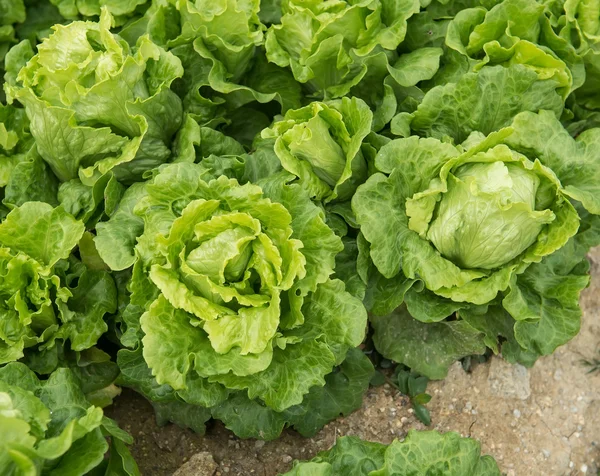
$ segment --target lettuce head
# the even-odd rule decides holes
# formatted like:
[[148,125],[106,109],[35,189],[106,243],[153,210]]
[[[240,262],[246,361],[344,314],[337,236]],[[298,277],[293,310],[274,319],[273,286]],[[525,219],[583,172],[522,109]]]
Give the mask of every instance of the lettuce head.
[[324,103],[314,102],[301,109],[288,111],[282,120],[275,122],[270,129],[263,130],[263,138],[275,138],[274,149],[284,169],[298,177],[301,184],[315,199],[329,201],[336,199],[345,200],[351,197],[357,186],[367,179],[367,162],[361,150],[363,141],[370,132],[373,114],[365,102],[357,98],[345,98]]
[[174,83],[173,88],[182,99],[185,111],[202,125],[230,127],[232,135],[240,134],[239,129],[246,128],[252,130],[250,140],[271,121],[272,113],[267,111],[262,105],[276,100],[281,111],[300,106],[300,87],[287,70],[267,61],[262,50],[265,28],[259,18],[260,1],[220,0],[161,0],[154,3],[142,18],[125,27],[121,33],[133,45],[142,33],[148,33],[154,42],[162,46],[181,60],[185,72],[182,78]]
[[8,363],[25,357],[30,360],[30,366],[39,368],[41,373],[47,373],[58,365],[58,353],[65,346],[75,352],[82,352],[92,348],[109,328],[104,318],[116,311],[116,289],[113,279],[106,270],[88,267],[72,254],[84,235],[84,225],[69,214],[61,207],[54,208],[47,203],[29,201],[11,211],[0,224],[0,314],[0,364]]
[[[455,2],[443,4],[434,2],[424,11],[409,19],[406,47],[410,56],[434,47],[442,51],[439,68],[431,78],[416,88],[401,88],[391,83],[397,99],[397,114],[390,126],[394,134],[407,137],[412,133],[463,142],[474,131],[486,134],[510,125],[514,116],[523,111],[537,112],[541,109],[553,111],[557,118],[566,119],[571,112],[565,110],[565,100],[577,94],[586,79],[584,60],[580,52],[570,41],[554,29],[554,20],[550,17],[546,6],[534,0],[505,0],[501,2],[475,2],[467,8]],[[420,45],[427,45],[414,51]]]
[[351,88],[369,76],[369,68],[386,70],[387,60],[386,55],[392,55],[406,34],[407,19],[419,10],[419,4],[410,0],[397,1],[379,0],[363,0],[354,2],[338,1],[330,2],[289,0],[282,3],[282,16],[279,24],[273,25],[268,30],[265,45],[268,59],[282,67],[290,67],[297,81],[306,84],[310,91],[318,97],[329,99],[343,96],[349,93]]
[[171,155],[170,144],[183,119],[181,101],[170,88],[170,84],[183,74],[181,61],[143,36],[133,48],[118,36],[110,32],[112,17],[105,8],[99,22],[75,21],[65,26],[56,24],[53,34],[39,45],[35,55],[26,41],[18,46],[23,57],[31,57],[17,75],[6,85],[7,95],[23,104],[31,121],[30,130],[40,154],[60,181],[67,181],[78,177],[84,182],[91,185],[110,170],[121,180],[127,182],[139,180],[144,172],[167,161]]
[[[96,244],[105,261],[121,269],[134,262],[130,302],[123,315],[124,331],[122,342],[133,349],[120,351],[119,360],[126,384],[144,388],[151,401],[177,403],[213,409],[213,413],[242,435],[271,438],[279,434],[285,422],[301,422],[309,401],[315,401],[330,374],[364,338],[367,314],[360,300],[350,295],[341,281],[332,278],[336,255],[344,248],[341,241],[325,223],[323,212],[298,184],[287,184],[293,177],[283,171],[246,184],[224,175],[215,176],[201,164],[183,162],[165,166],[143,187],[131,187],[124,196],[115,218],[99,228]],[[270,430],[259,433],[262,422],[252,427],[237,421],[259,410],[269,416]],[[360,381],[369,374],[360,351],[348,366],[359,369]],[[141,364],[148,369],[144,384],[137,369]],[[255,408],[241,414],[238,406]],[[326,420],[342,411],[337,406]]]
[[[589,217],[600,213],[598,190],[596,186],[598,130],[591,130],[574,141],[550,111],[537,114],[525,112],[517,115],[510,126],[487,136],[475,132],[459,147],[430,138],[413,137],[393,141],[382,147],[374,162],[380,172],[371,176],[356,192],[351,204],[361,227],[363,252],[369,256],[383,279],[405,283],[397,286],[397,305],[404,300],[412,319],[404,310],[387,318],[374,318],[375,340],[384,354],[404,363],[407,359],[424,373],[437,378],[443,376],[452,360],[464,355],[483,352],[486,345],[497,352],[502,341],[502,355],[510,360],[531,363],[540,355],[547,355],[574,336],[579,328],[578,294],[588,284],[587,265],[581,243],[596,233],[596,219]],[[419,363],[404,340],[396,340],[402,328],[406,334],[414,333],[437,348],[436,357]],[[436,338],[445,334],[447,342],[434,344]],[[455,314],[462,319],[446,321]]]

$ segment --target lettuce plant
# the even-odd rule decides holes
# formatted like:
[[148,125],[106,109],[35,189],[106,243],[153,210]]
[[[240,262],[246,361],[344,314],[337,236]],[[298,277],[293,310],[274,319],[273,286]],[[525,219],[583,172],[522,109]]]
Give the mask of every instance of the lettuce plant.
[[445,136],[458,142],[464,141],[472,131],[489,133],[509,125],[515,115],[523,111],[537,112],[541,109],[553,111],[558,119],[563,114],[566,98],[581,87],[585,79],[584,61],[574,46],[554,31],[545,6],[533,0],[505,0],[487,7],[483,5],[451,12],[457,6],[451,3],[445,6],[436,3],[426,12],[427,18],[417,15],[409,27],[409,38],[414,42],[429,41],[427,33],[436,31],[444,40],[432,40],[434,45],[443,47],[439,70],[418,90],[395,89],[398,104],[397,113],[391,124],[392,133],[406,137],[415,134],[441,138]]
[[404,39],[407,31],[407,20],[420,10],[418,3],[411,0],[396,1],[380,0],[325,2],[291,0],[282,2],[282,16],[279,23],[270,26],[266,36],[265,47],[268,59],[279,66],[290,68],[296,80],[304,85],[309,98],[328,100],[345,96],[361,97],[373,110],[373,130],[380,131],[395,114],[397,107],[397,95],[394,88],[413,87],[420,81],[431,78],[437,69],[441,51],[414,52],[413,56],[402,59],[395,51]]
[[[241,2],[237,0],[221,0],[214,2],[202,0],[161,0],[154,3],[151,10],[141,19],[125,30],[125,37],[130,32],[145,28],[156,41],[170,49],[187,44],[198,57],[209,61],[201,61],[202,65],[214,68],[212,75],[219,76],[221,80],[229,79],[234,83],[240,81],[249,70],[258,45],[262,45],[264,28],[258,17],[260,2],[256,1]],[[165,30],[163,23],[169,20],[175,20],[171,28]]]
[[386,71],[387,55],[393,56],[393,52],[404,39],[407,19],[419,10],[418,2],[407,0],[398,2],[386,0],[364,0],[353,2],[338,1],[330,2],[287,0],[282,3],[282,16],[279,24],[272,25],[268,31],[265,45],[268,59],[282,67],[290,67],[297,81],[307,84],[309,90],[318,97],[329,99],[347,95],[354,86],[374,73],[370,68]]
[[[245,123],[243,114],[250,115],[259,127],[254,126],[252,137],[271,121],[261,111],[251,108],[242,113],[238,110],[251,103],[261,104],[273,101],[279,102],[283,110],[300,105],[300,89],[289,72],[267,62],[259,48],[264,42],[264,25],[259,21],[258,13],[260,6],[259,0],[246,1],[232,0],[163,0],[154,2],[144,17],[125,28],[122,33],[131,43],[143,32],[147,32],[153,40],[177,56],[183,64],[185,73],[182,79],[174,84],[174,88],[183,100],[184,107],[201,125],[237,122]],[[168,29],[163,28],[166,23],[170,25]]]
[[357,186],[366,180],[368,171],[367,163],[361,150],[362,142],[370,132],[373,114],[365,102],[357,98],[345,98],[325,103],[315,102],[301,109],[288,111],[282,120],[275,122],[270,129],[264,130],[262,134],[263,138],[275,138],[274,150],[285,169],[299,178],[301,184],[315,199],[329,201],[336,199],[345,200],[351,197]]
[[463,68],[467,65],[476,72],[487,65],[501,64],[507,67],[519,65],[530,71],[535,72],[540,80],[550,80],[556,83],[556,90],[564,99],[574,90],[580,87],[585,75],[582,58],[577,54],[576,48],[565,39],[556,34],[552,27],[544,5],[533,0],[505,0],[487,8],[481,6],[460,10],[448,25],[445,42],[450,53],[459,55]]
[[[471,353],[482,353],[487,346],[498,352],[501,338],[504,358],[531,364],[538,355],[547,355],[574,336],[579,328],[578,294],[588,284],[587,263],[578,244],[580,227],[584,235],[589,223],[580,224],[580,217],[572,201],[594,215],[600,212],[596,191],[598,130],[591,130],[574,141],[549,111],[538,114],[526,113],[517,114],[511,126],[485,137],[474,132],[461,146],[415,137],[392,141],[381,149],[374,163],[379,171],[356,191],[352,205],[365,240],[363,248],[383,277],[405,283],[396,287],[396,305],[405,300],[409,312],[417,322],[411,323],[405,314],[374,320],[376,343],[384,355],[404,363],[433,378],[443,377],[449,364],[455,359]],[[436,328],[441,335],[444,328],[455,333],[448,335],[448,343],[436,342],[438,354],[421,362],[413,350],[419,339],[432,339]],[[400,327],[419,336],[412,345],[397,339]],[[444,321],[455,312],[462,319]],[[432,325],[432,333],[426,337],[428,324]],[[430,347],[422,345],[421,352],[427,352]],[[562,291],[557,294],[555,286],[561,286]]]
[[181,101],[169,88],[171,82],[183,74],[180,60],[153,43],[146,37],[141,38],[133,49],[122,39],[110,32],[112,18],[107,10],[103,10],[100,22],[73,22],[66,26],[56,26],[53,34],[38,46],[38,53],[34,56],[28,43],[19,44],[22,56],[33,56],[6,89],[9,96],[17,99],[24,105],[31,120],[30,130],[40,154],[61,181],[67,181],[78,177],[84,182],[91,185],[102,175],[111,170],[120,180],[129,181],[141,178],[142,173],[168,160],[171,154],[170,143],[182,120]]
[[436,431],[419,431],[411,430],[403,441],[394,440],[390,445],[367,441],[351,436],[345,436],[337,439],[335,444],[331,449],[321,452],[309,462],[296,461],[292,470],[283,476],[299,476],[303,475],[322,476],[337,474],[346,474],[358,476],[407,476],[417,474],[441,474],[452,476],[472,475],[477,476],[496,476],[501,474],[495,461],[490,455],[481,456],[480,443],[470,438],[462,438],[459,434],[451,432],[441,434]]
[[[227,419],[231,402],[245,402],[274,413],[276,430],[269,430],[269,435],[280,432],[284,422],[293,419],[281,413],[301,404],[311,389],[325,385],[325,378],[365,336],[366,314],[361,302],[346,292],[341,281],[332,279],[335,257],[342,249],[342,242],[325,223],[323,212],[313,203],[299,185],[288,185],[289,175],[281,172],[245,185],[225,176],[215,177],[201,164],[179,163],[164,167],[146,186],[128,189],[120,206],[122,214],[101,227],[96,241],[101,254],[107,262],[122,268],[134,261],[130,303],[123,316],[126,331],[122,338],[124,345],[142,348],[143,360],[159,385],[171,387],[181,401],[206,407],[218,407],[216,413]],[[127,366],[135,357],[130,351],[123,351],[119,359],[125,377],[139,387],[140,381]],[[138,233],[135,255],[130,254]]]
[[[3,436],[0,442],[0,471],[4,474],[21,474],[25,475],[60,474],[77,476],[91,473],[110,475],[118,474],[134,476],[141,474],[126,445],[132,443],[131,436],[119,428],[115,422],[103,415],[102,410],[88,402],[79,387],[79,382],[68,369],[58,369],[43,382],[25,365],[17,362],[0,368],[0,431]],[[110,451],[110,457],[105,457]]]
[[58,351],[57,346],[67,342],[73,351],[82,351],[92,348],[108,327],[104,319],[105,315],[116,311],[116,291],[113,279],[105,270],[90,269],[72,256],[72,252],[83,236],[84,226],[60,207],[55,208],[44,202],[27,202],[10,212],[0,225],[0,308],[2,312],[0,323],[0,360],[2,364],[20,359],[31,349],[29,357],[35,359],[35,353],[42,352],[44,373],[50,371],[58,364],[57,357],[51,358]]

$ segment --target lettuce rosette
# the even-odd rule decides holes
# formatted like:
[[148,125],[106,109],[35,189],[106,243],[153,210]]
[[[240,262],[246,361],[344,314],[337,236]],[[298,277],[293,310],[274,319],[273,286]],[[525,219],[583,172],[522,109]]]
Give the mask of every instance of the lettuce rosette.
[[265,46],[268,60],[280,66],[290,68],[296,80],[304,85],[308,98],[326,100],[349,96],[361,97],[374,111],[373,129],[377,131],[383,128],[395,114],[397,107],[395,88],[412,88],[420,81],[430,79],[437,70],[441,50],[428,48],[407,58],[398,57],[397,50],[404,40],[407,32],[407,21],[420,10],[419,3],[411,0],[394,1],[373,0],[323,2],[291,0],[282,2],[281,10],[283,14],[278,23],[270,26],[266,36]]
[[279,24],[272,25],[268,31],[265,45],[268,59],[282,67],[290,67],[297,81],[305,84],[316,97],[330,99],[350,94],[352,88],[365,79],[387,74],[388,56],[394,57],[394,52],[405,36],[407,19],[419,10],[419,3],[408,0],[398,2],[385,0],[336,1],[329,2],[289,0],[282,2],[282,16]]
[[135,476],[141,474],[126,445],[133,441],[130,435],[119,428],[115,422],[103,415],[102,409],[89,403],[79,386],[79,382],[68,369],[60,369],[51,374],[47,380],[41,381],[25,364],[12,363],[0,368],[0,453],[0,470],[1,474],[28,475],[56,474],[78,476],[86,474]]
[[[255,122],[252,136],[268,125],[271,118],[260,104],[277,101],[281,110],[300,106],[300,88],[289,72],[267,61],[260,49],[264,42],[264,27],[258,16],[261,1],[218,0],[161,0],[154,3],[143,18],[127,26],[121,34],[133,43],[142,32],[147,32],[153,40],[178,57],[182,62],[185,72],[183,78],[174,84],[174,89],[183,100],[184,109],[202,125],[236,124],[231,126],[232,134],[243,125],[251,128],[250,122]],[[164,25],[168,23],[170,27],[166,31]]]
[[499,3],[476,5],[466,8],[453,2],[442,4],[435,2],[409,22],[406,47],[418,44],[432,45],[421,50],[439,47],[443,50],[438,71],[419,88],[394,88],[398,105],[397,114],[392,121],[391,129],[394,134],[408,138],[412,133],[439,138],[448,137],[458,142],[466,140],[469,134],[475,131],[487,134],[509,125],[516,114],[523,111],[537,112],[541,109],[553,111],[558,119],[563,114],[565,99],[584,84],[586,74],[582,57],[573,45],[554,31],[546,6],[533,0],[505,0]]
[[[9,213],[0,225],[0,339],[0,365],[25,358],[29,366],[44,375],[59,366],[79,367],[76,373],[80,376],[87,374],[86,393],[108,387],[116,377],[115,367],[106,354],[94,347],[100,338],[108,329],[106,318],[117,310],[117,293],[114,281],[106,269],[95,267],[89,262],[82,243],[84,238],[84,224],[70,216],[62,207],[55,208],[44,202],[26,202]],[[107,372],[93,378],[89,372]],[[74,253],[79,244],[79,259]]]
[[311,197],[328,202],[335,200],[343,201],[350,199],[357,186],[365,181],[368,175],[368,164],[362,150],[364,141],[371,132],[371,126],[373,115],[367,104],[359,98],[345,98],[327,102],[313,102],[303,108],[288,111],[284,117],[277,121],[268,129],[263,130],[262,137],[266,139],[275,139],[274,150],[285,170],[299,178],[299,182]]
[[583,62],[573,45],[555,33],[545,5],[532,0],[505,0],[486,8],[482,6],[460,10],[448,25],[445,43],[451,54],[460,54],[461,60],[475,72],[488,65],[502,64],[506,67],[520,65],[526,70],[535,72],[539,80],[545,81],[550,80],[554,82],[556,91],[563,100],[574,90],[581,86],[585,77]]
[[[341,241],[325,223],[323,211],[317,207],[299,185],[287,183],[292,177],[282,171],[246,184],[222,175],[217,178],[203,164],[179,163],[162,167],[146,186],[133,186],[126,192],[114,218],[98,228],[96,243],[103,259],[114,268],[123,268],[133,263],[130,303],[123,313],[123,344],[133,349],[120,351],[119,356],[123,384],[135,387],[156,403],[159,417],[192,425],[176,416],[183,408],[197,406],[186,411],[203,412],[205,421],[212,413],[240,435],[274,439],[286,424],[296,424],[305,432],[313,432],[331,418],[355,408],[368,384],[371,366],[366,357],[355,349],[365,336],[366,312],[361,302],[346,292],[343,282],[332,278],[336,255],[344,248]],[[309,407],[323,397],[326,381],[332,388],[329,396],[339,394],[343,404],[336,400],[319,415],[306,416]],[[248,419],[259,413],[261,418],[249,425]]]
[[377,314],[386,314],[404,301],[406,306],[387,316],[373,318],[376,345],[382,354],[433,378],[442,378],[453,361],[466,355],[485,352],[486,345],[510,361],[532,364],[538,356],[549,354],[576,335],[580,322],[579,294],[589,281],[586,253],[589,246],[598,242],[598,219],[589,214],[600,214],[598,151],[600,129],[589,130],[574,141],[551,112],[543,111],[538,114],[526,112],[516,115],[512,125],[486,137],[479,133],[472,133],[466,142],[456,146],[433,139],[413,137],[391,141],[380,150],[374,164],[380,172],[373,175],[356,192],[351,204],[361,229],[358,273],[365,278],[396,283],[384,306],[378,305]]
[[64,26],[55,25],[53,34],[37,46],[38,53],[34,55],[27,40],[15,47],[15,56],[19,56],[24,66],[15,77],[10,77],[6,87],[7,96],[23,104],[31,121],[30,130],[40,154],[61,181],[69,181],[77,178],[89,185],[111,170],[119,180],[128,182],[140,179],[143,173],[169,160],[171,153],[171,142],[182,121],[182,102],[170,88],[170,84],[183,74],[180,60],[143,36],[132,49],[121,37],[110,32],[112,18],[105,8],[98,23],[77,21]]

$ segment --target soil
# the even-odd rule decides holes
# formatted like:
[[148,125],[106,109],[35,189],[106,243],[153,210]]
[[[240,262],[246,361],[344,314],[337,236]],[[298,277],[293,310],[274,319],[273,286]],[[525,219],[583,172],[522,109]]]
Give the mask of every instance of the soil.
[[[575,339],[550,356],[540,359],[532,369],[507,364],[498,356],[483,364],[479,364],[468,373],[457,362],[444,381],[431,382],[427,391],[434,396],[428,406],[431,412],[432,427],[441,431],[453,431],[476,438],[481,442],[483,452],[495,457],[503,473],[509,476],[554,475],[598,475],[600,470],[600,372],[590,373],[581,361],[599,355],[600,345],[600,247],[590,253],[592,265],[592,285],[582,294],[581,303],[584,312],[581,332]],[[135,437],[132,451],[144,476],[201,476],[246,475],[270,476],[290,470],[293,459],[309,459],[334,443],[336,436],[353,435],[384,443],[403,437],[410,428],[423,429],[427,428],[416,419],[408,401],[393,388],[386,384],[369,390],[361,409],[348,417],[333,421],[313,438],[307,440],[291,430],[285,431],[280,439],[270,442],[238,439],[218,422],[212,424],[204,436],[170,425],[160,428],[156,425],[150,403],[127,389],[106,412]]]

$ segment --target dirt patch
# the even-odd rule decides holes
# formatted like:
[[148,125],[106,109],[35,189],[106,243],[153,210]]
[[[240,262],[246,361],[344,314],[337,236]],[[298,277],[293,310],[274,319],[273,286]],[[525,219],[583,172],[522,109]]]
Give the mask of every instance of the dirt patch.
[[[590,254],[592,262],[592,286],[583,293],[581,302],[584,313],[581,332],[573,341],[537,363],[533,369],[509,365],[496,357],[467,373],[456,363],[444,381],[431,383],[427,391],[434,396],[429,405],[433,427],[442,431],[453,431],[480,439],[484,453],[493,455],[507,476],[554,475],[596,475],[600,469],[600,374],[589,374],[580,361],[595,355],[600,341],[600,247]],[[127,390],[107,412],[136,438],[132,450],[143,475],[160,476],[171,475],[181,467],[177,476],[223,475],[227,474],[271,476],[289,470],[293,459],[307,459],[333,444],[337,435],[356,435],[366,439],[388,443],[395,438],[402,438],[410,428],[425,429],[415,418],[408,400],[387,384],[368,391],[361,409],[348,417],[332,422],[313,438],[306,439],[291,431],[286,431],[279,440],[268,442],[239,439],[217,422],[212,425],[204,437],[171,425],[159,429],[155,423],[151,406],[142,398]]]

